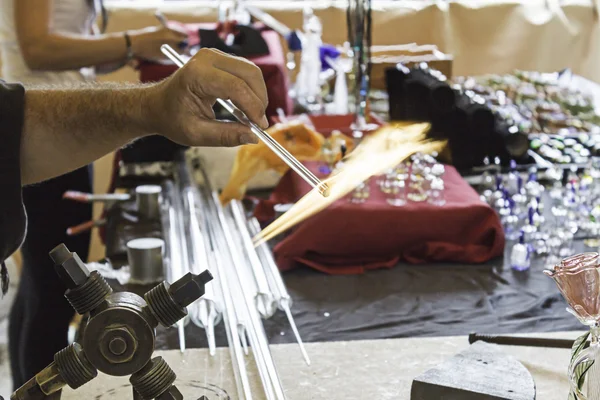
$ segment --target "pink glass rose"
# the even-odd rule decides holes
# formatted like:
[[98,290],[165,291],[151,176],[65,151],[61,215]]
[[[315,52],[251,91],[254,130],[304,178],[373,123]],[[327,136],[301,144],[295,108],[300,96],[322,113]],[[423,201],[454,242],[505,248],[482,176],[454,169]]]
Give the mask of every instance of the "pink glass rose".
[[565,259],[551,270],[545,270],[544,273],[553,278],[563,296],[569,305],[573,314],[583,323],[589,326],[600,325],[600,257],[598,253],[584,253]]

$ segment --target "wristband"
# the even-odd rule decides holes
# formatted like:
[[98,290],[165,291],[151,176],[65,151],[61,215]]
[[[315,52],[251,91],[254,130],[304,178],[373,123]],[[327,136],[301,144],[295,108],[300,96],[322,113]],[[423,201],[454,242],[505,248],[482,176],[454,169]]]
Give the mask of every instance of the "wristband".
[[126,43],[127,49],[126,62],[127,62],[131,61],[134,57],[134,55],[132,47],[132,43],[131,38],[128,32],[125,32],[124,34],[124,38]]

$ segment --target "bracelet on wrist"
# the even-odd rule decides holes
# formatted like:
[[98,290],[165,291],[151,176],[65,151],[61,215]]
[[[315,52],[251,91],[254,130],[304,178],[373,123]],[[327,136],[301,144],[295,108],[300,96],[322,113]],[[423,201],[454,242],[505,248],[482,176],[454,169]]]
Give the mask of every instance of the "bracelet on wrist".
[[128,32],[125,32],[124,34],[124,38],[126,43],[127,49],[126,62],[130,62],[134,57],[134,55],[132,47],[132,43],[131,38]]

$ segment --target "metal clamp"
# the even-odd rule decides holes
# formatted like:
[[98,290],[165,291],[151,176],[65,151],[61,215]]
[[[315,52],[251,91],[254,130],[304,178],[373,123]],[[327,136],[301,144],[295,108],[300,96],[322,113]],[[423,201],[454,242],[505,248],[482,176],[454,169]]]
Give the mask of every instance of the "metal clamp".
[[76,389],[95,378],[99,370],[107,375],[120,376],[131,375],[130,381],[134,389],[134,398],[141,399],[180,400],[184,398],[174,384],[176,375],[161,357],[152,359],[155,342],[155,328],[160,324],[169,327],[187,315],[186,307],[204,295],[205,284],[213,280],[209,270],[197,275],[189,273],[170,285],[165,281],[147,293],[144,298],[129,292],[113,293],[111,288],[97,272],[90,272],[78,256],[61,244],[49,253],[55,264],[55,269],[68,288],[65,295],[75,310],[81,314],[88,314],[89,318],[80,343],[76,343],[55,354],[55,361],[12,394],[11,400],[29,400],[44,399],[66,386]]

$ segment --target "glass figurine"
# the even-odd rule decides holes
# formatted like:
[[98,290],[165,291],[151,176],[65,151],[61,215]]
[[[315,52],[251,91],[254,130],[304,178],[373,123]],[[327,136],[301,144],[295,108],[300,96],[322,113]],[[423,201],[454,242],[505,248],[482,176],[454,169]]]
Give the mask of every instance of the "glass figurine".
[[507,179],[506,187],[509,192],[509,194],[513,195],[517,193],[518,193],[518,183],[520,176],[520,175],[516,169],[516,162],[513,160],[511,160],[510,165],[510,172]]
[[[516,212],[514,200],[513,202],[512,199],[509,199],[507,208],[508,212],[504,215],[502,219],[502,223],[504,228],[506,238],[509,240],[517,240],[520,235],[519,225],[520,226],[522,220]],[[501,216],[503,213],[500,213]]]
[[440,178],[436,177],[431,180],[429,193],[428,198],[428,203],[438,206],[443,206],[446,202],[444,194],[444,181]]
[[408,190],[407,197],[410,201],[417,202],[422,202],[427,200],[427,192],[424,183],[424,179],[422,176],[418,176],[411,173],[408,183]]
[[533,208],[534,207],[529,207],[528,211],[527,224],[522,228],[522,232],[523,232],[527,241],[531,241],[535,236],[538,230],[536,226],[535,227],[534,218],[535,212]]
[[322,43],[321,35],[322,33],[322,26],[320,20],[310,11],[305,15],[304,28],[304,38],[302,50],[300,69],[296,83],[296,94],[300,102],[307,105],[318,106],[321,100],[320,94],[321,90],[320,78],[321,66],[320,50]]
[[367,181],[357,186],[353,191],[350,196],[350,197],[349,201],[352,203],[361,204],[367,201],[367,200],[370,196],[370,188]]
[[394,180],[386,180],[384,184],[388,188],[385,192],[387,195],[387,203],[393,206],[398,207],[406,205],[407,201],[407,197],[406,184],[404,180],[392,179]]
[[[566,258],[550,269],[545,270],[544,273],[555,281],[561,293],[569,306],[567,310],[576,317],[579,321],[590,329],[589,333],[583,336],[575,342],[573,349],[574,356],[571,360],[568,370],[568,374],[571,390],[571,398],[579,400],[600,400],[600,301],[600,270],[598,253],[584,253]],[[585,349],[585,343],[588,337],[591,337],[589,347]]]
[[490,171],[490,162],[489,157],[485,157],[483,162],[484,166],[484,170],[482,176],[482,183],[481,185],[484,190],[488,190],[493,189],[495,185],[494,178]]
[[525,271],[529,269],[531,264],[530,248],[525,242],[525,232],[522,231],[519,238],[519,242],[514,245],[511,251],[510,264],[512,269],[518,271]]

